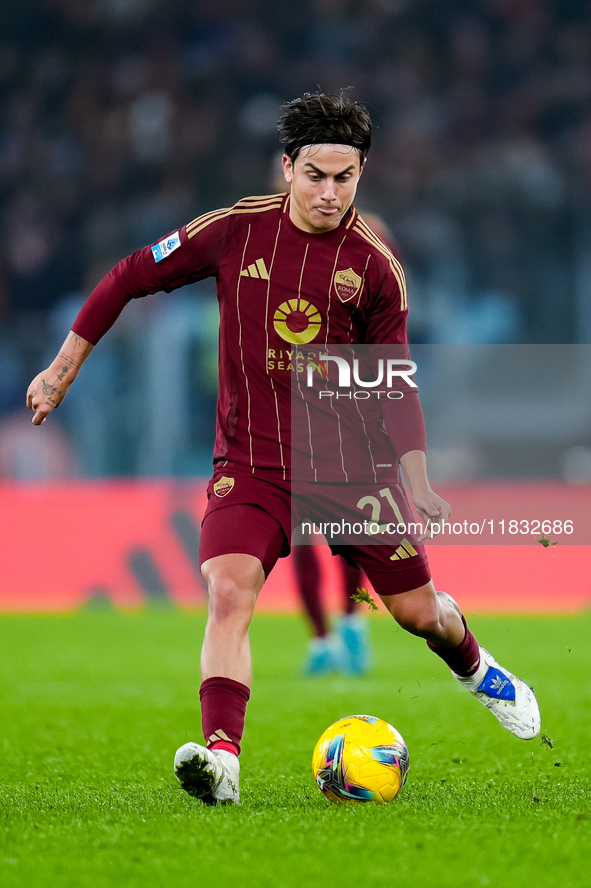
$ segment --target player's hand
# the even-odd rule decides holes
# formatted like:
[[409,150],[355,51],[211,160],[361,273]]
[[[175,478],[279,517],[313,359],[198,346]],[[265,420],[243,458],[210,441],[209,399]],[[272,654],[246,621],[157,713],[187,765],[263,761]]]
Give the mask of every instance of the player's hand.
[[59,353],[50,366],[35,377],[28,388],[26,400],[26,405],[34,411],[33,424],[40,425],[47,417],[49,413],[61,404],[70,386],[75,379],[84,361],[93,350],[94,345],[73,331],[70,331]]
[[51,411],[59,406],[66,394],[69,386],[64,377],[60,377],[60,372],[51,366],[34,378],[27,390],[26,405],[34,411],[33,424],[40,425]]
[[418,493],[413,493],[413,501],[419,515],[425,526],[425,530],[418,540],[421,542],[431,539],[438,534],[441,530],[443,523],[448,520],[452,512],[450,504],[437,494],[430,487]]

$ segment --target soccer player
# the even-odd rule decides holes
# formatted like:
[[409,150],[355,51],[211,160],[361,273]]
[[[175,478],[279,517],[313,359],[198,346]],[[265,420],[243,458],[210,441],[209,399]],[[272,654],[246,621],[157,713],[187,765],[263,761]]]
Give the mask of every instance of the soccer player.
[[[174,289],[209,276],[216,276],[220,313],[219,392],[214,467],[202,529],[200,559],[209,594],[209,611],[201,657],[201,713],[205,744],[187,743],[176,752],[175,773],[185,791],[211,805],[239,802],[239,755],[251,682],[251,661],[248,630],[259,592],[278,558],[288,553],[291,528],[306,518],[330,528],[330,515],[351,519],[369,504],[374,522],[389,509],[406,523],[414,518],[399,477],[400,464],[425,531],[419,537],[374,545],[364,537],[327,540],[346,560],[363,570],[399,626],[424,639],[466,689],[485,705],[509,731],[526,740],[540,732],[540,712],[533,692],[478,645],[453,597],[434,588],[423,543],[433,526],[450,517],[450,505],[433,491],[427,477],[425,432],[419,400],[410,382],[400,401],[356,400],[363,434],[355,439],[349,411],[330,427],[321,423],[332,413],[325,397],[319,403],[327,408],[318,421],[303,402],[302,419],[292,424],[292,409],[300,392],[306,357],[323,372],[318,362],[332,346],[352,349],[357,343],[406,348],[407,295],[403,272],[398,262],[352,206],[371,142],[371,122],[367,109],[343,91],[340,95],[308,94],[285,105],[277,128],[284,147],[283,168],[291,193],[242,199],[232,207],[210,212],[119,262],[88,297],[55,361],[32,381],[26,397],[38,426],[62,400],[85,360],[130,299]],[[311,469],[311,475],[292,480],[293,465]],[[311,442],[310,453],[301,452],[302,440]]]
[[[336,631],[331,631],[329,618],[321,596],[321,566],[316,545],[292,545],[292,559],[298,590],[313,634],[309,642],[307,656],[304,665],[304,674],[314,676],[340,670],[350,674],[362,675],[368,670],[371,660],[371,648],[366,620],[360,613],[354,597],[364,582],[363,572],[340,558],[340,590],[342,598],[342,608],[340,616],[336,621]],[[399,262],[401,258],[399,247],[384,220],[372,213],[363,212],[364,223],[376,234]],[[273,183],[277,191],[289,191],[281,166],[281,183],[275,175]]]
[[[297,588],[312,633],[303,668],[303,675],[316,676],[338,671],[360,675],[368,670],[371,660],[370,642],[366,618],[360,615],[358,605],[354,597],[364,581],[362,571],[339,558],[338,583],[341,600],[340,616],[334,621],[330,618],[321,593],[322,567],[317,547],[313,545],[291,545],[291,557]],[[270,187],[276,193],[289,193],[290,185],[285,178],[283,167],[283,153],[279,151],[272,161],[270,172]],[[363,213],[364,220],[400,260],[393,236],[383,220],[374,214]]]

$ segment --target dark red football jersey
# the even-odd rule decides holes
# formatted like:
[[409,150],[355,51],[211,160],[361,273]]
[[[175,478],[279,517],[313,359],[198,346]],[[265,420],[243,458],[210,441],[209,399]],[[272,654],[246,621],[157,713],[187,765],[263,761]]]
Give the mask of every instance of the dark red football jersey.
[[[292,422],[293,394],[307,371],[307,364],[332,345],[353,343],[406,344],[407,293],[403,270],[388,248],[366,224],[353,207],[337,229],[316,235],[297,228],[289,218],[289,194],[245,198],[232,207],[207,213],[152,246],[145,247],[120,262],[89,296],[72,330],[94,344],[109,329],[128,300],[163,290],[167,292],[210,276],[216,277],[220,314],[219,357],[219,391],[214,462],[229,460],[256,469],[275,470],[280,478],[289,478],[292,464]],[[296,460],[313,481],[374,481],[397,466],[399,456],[411,449],[425,449],[422,415],[416,394],[408,392],[393,413],[388,404],[359,402],[336,409],[336,417],[330,428],[320,419],[298,429],[299,437],[316,457]],[[357,434],[346,431],[356,424]]]

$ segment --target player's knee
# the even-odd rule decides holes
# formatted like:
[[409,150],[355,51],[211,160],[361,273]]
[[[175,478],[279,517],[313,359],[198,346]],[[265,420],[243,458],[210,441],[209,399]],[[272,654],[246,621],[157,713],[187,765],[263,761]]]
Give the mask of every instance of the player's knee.
[[250,621],[256,601],[256,592],[234,577],[230,576],[221,576],[213,579],[208,583],[209,603],[209,619],[218,621],[239,620]]
[[462,612],[460,607],[453,597],[446,592],[438,591],[436,593],[439,609],[445,611],[450,612],[453,614],[457,614],[461,619]]
[[439,617],[436,611],[432,610],[419,610],[415,611],[409,611],[399,615],[394,616],[400,626],[410,633],[419,637],[429,640],[438,638],[441,634],[442,629]]

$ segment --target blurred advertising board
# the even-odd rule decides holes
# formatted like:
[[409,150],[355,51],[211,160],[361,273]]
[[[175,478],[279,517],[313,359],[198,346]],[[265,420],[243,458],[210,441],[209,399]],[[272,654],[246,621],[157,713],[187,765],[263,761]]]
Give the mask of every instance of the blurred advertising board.
[[[1,551],[0,610],[7,612],[46,612],[71,610],[104,600],[119,608],[136,608],[163,601],[187,608],[204,607],[208,601],[198,567],[199,528],[206,501],[206,481],[144,480],[146,479],[35,484],[0,483],[0,545]],[[452,528],[428,544],[436,587],[455,595],[467,613],[522,612],[575,612],[591,605],[590,547],[586,539],[584,520],[588,514],[589,486],[525,482],[437,486],[438,492],[453,504]],[[265,584],[257,609],[272,611],[299,610],[299,602],[290,558],[281,559]],[[322,543],[318,548],[323,574],[323,594],[329,605],[340,602],[338,573],[328,548]]]

